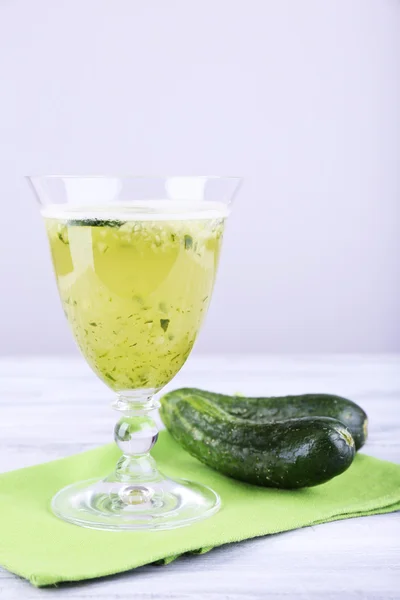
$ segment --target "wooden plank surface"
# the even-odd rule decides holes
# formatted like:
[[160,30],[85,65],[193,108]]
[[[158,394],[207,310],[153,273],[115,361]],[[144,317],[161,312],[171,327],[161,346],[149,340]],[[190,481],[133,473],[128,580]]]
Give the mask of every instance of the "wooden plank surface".
[[[215,549],[207,555],[183,558],[165,567],[144,567],[128,573],[85,583],[61,586],[55,589],[38,590],[12,574],[0,569],[0,600],[54,598],[84,599],[89,598],[195,600],[231,600],[263,599],[388,600],[400,600],[400,519],[397,513],[326,524]],[[2,358],[0,362],[0,472],[66,456],[109,441],[117,415],[108,407],[113,395],[91,372],[83,360],[75,358]],[[400,357],[391,355],[282,357],[258,356],[192,357],[169,388],[188,385],[208,388],[227,393],[240,392],[249,395],[273,395],[324,391],[348,396],[363,406],[370,416],[370,437],[364,451],[379,458],[400,462]]]

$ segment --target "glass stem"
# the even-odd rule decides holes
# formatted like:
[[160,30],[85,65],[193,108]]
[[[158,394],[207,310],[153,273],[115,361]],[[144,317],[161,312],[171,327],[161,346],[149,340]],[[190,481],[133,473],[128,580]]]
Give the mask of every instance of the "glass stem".
[[123,414],[115,425],[114,434],[115,441],[122,453],[115,470],[108,480],[117,481],[128,485],[124,488],[124,496],[123,501],[128,504],[138,504],[150,501],[152,493],[151,488],[146,485],[162,480],[150,451],[158,439],[158,427],[153,417],[154,412],[159,406],[159,402],[153,398],[153,389],[150,394],[139,395],[135,392],[129,392],[125,395],[120,393],[112,406]]

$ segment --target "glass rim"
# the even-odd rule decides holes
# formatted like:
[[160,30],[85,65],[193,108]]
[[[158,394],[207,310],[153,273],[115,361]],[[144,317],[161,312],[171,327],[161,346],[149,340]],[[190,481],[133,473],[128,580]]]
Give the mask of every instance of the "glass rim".
[[111,178],[132,179],[164,179],[175,178],[198,179],[229,180],[238,182],[243,180],[243,176],[219,175],[144,175],[122,174],[118,174],[90,174],[78,175],[48,174],[32,174],[24,175],[25,178],[30,179],[107,179]]

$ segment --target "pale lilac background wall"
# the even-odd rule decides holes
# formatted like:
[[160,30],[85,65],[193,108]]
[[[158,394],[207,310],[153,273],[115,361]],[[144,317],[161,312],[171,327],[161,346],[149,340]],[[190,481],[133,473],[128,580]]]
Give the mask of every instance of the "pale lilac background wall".
[[26,173],[73,173],[130,172],[140,174],[242,174],[247,178],[230,223],[213,304],[197,347],[197,351],[343,352],[400,350],[399,304],[400,104],[400,2],[394,0],[37,0],[0,0],[0,195],[2,222],[0,241],[0,353],[75,352],[55,291],[42,223],[22,176]]

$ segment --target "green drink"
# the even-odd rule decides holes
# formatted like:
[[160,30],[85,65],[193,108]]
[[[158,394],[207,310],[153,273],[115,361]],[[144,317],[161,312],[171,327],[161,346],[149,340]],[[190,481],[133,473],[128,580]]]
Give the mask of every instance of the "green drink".
[[200,210],[184,210],[164,202],[162,209],[156,205],[145,213],[134,207],[114,209],[112,213],[99,210],[44,213],[58,287],[64,311],[80,349],[93,370],[114,390],[158,389],[171,380],[187,359],[193,345],[209,303],[215,278],[224,227],[224,214],[223,207],[202,203]]

